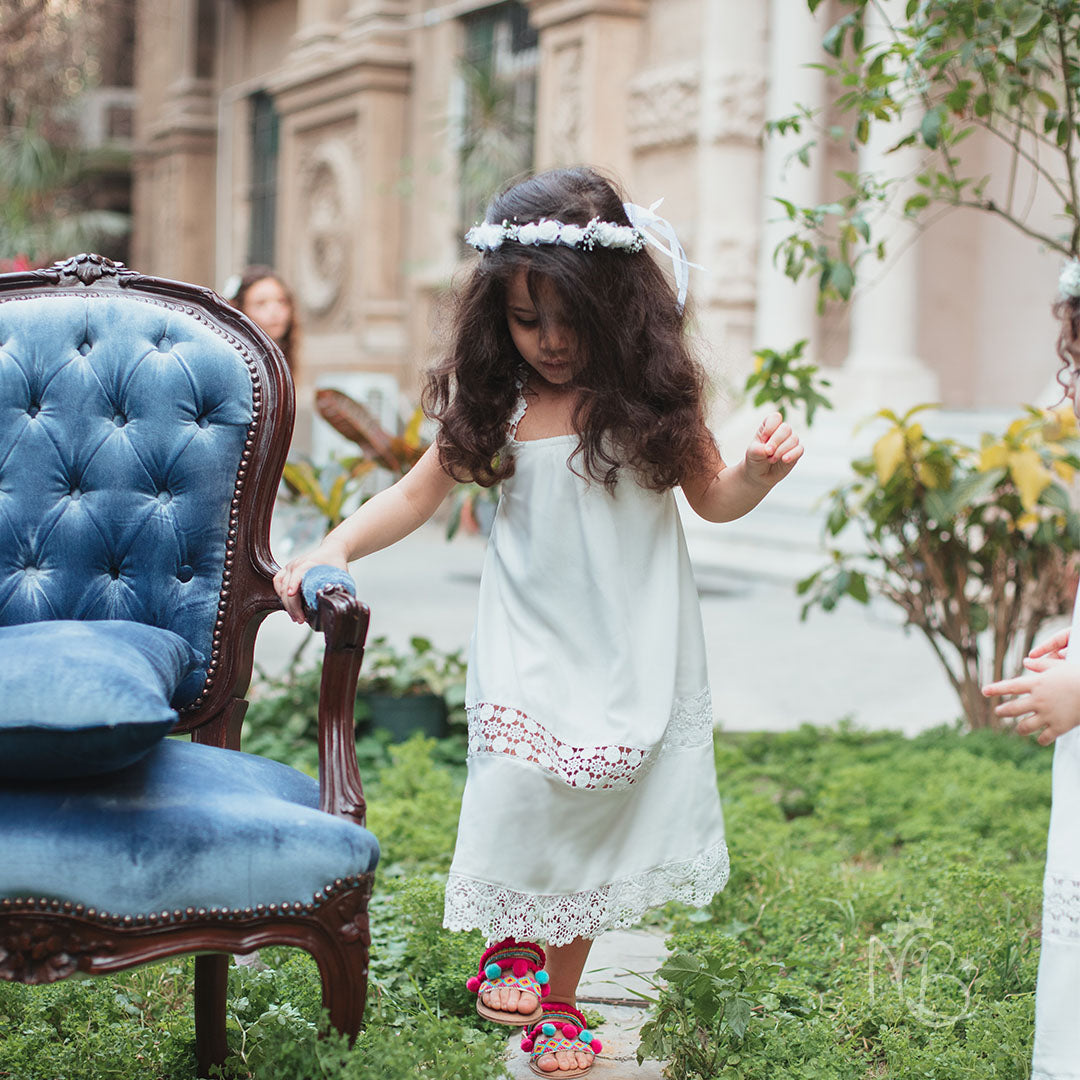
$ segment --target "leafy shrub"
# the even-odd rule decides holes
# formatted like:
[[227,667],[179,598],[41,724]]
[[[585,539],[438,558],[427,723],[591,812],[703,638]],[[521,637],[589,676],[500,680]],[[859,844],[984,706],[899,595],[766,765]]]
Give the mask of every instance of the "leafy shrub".
[[1043,412],[1032,408],[1001,436],[984,434],[980,450],[946,439],[930,438],[915,417],[924,405],[900,416],[886,409],[876,414],[890,425],[874,446],[871,458],[853,461],[854,479],[832,492],[826,523],[828,536],[837,537],[853,524],[861,536],[855,550],[831,549],[832,563],[798,584],[799,593],[809,596],[802,615],[815,605],[830,612],[844,595],[865,604],[874,593],[901,607],[907,622],[925,636],[940,661],[972,727],[998,727],[993,702],[982,696],[981,685],[1007,676],[1007,665],[1017,666],[1046,620],[1068,611],[1073,592],[1071,558],[1080,548],[1080,516],[1072,507],[1067,487],[1080,463],[1077,421],[1069,408]]

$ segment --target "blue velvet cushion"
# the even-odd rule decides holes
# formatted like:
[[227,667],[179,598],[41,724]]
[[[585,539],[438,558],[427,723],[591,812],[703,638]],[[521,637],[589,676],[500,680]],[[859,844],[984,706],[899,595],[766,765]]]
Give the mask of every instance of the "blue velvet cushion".
[[0,628],[0,777],[18,779],[87,776],[123,768],[141,757],[172,728],[178,717],[169,703],[181,681],[204,661],[185,639],[166,629],[123,620],[89,621],[50,620]]
[[195,907],[243,909],[261,904],[308,902],[335,879],[370,872],[379,860],[378,842],[370,832],[351,821],[318,810],[318,783],[295,769],[254,755],[168,738],[129,769],[100,778],[28,785],[0,784],[0,897],[41,897],[84,904],[103,912],[138,915]]

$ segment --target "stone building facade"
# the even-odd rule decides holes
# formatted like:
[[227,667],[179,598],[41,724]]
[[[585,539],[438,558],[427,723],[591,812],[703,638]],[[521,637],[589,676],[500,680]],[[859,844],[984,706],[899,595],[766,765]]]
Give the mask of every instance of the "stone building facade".
[[[588,161],[616,175],[639,204],[659,199],[700,271],[690,281],[696,332],[718,386],[721,412],[746,374],[754,347],[786,348],[802,336],[832,371],[837,399],[851,413],[939,398],[955,408],[1004,408],[1044,395],[1054,369],[1051,301],[1058,261],[988,216],[957,212],[917,240],[894,237],[895,262],[843,312],[818,319],[812,289],[792,285],[769,258],[780,235],[773,195],[823,200],[836,159],[796,168],[787,160],[791,145],[761,139],[764,119],[825,101],[826,87],[816,69],[828,4],[812,19],[803,0],[533,0],[493,4],[470,0],[138,0],[134,264],[139,269],[217,286],[252,260],[273,262],[298,295],[304,335],[298,378],[302,391],[341,372],[393,379],[410,396],[431,350],[436,308],[466,254],[460,236],[483,201],[481,186],[522,169]],[[997,147],[971,145],[969,152],[989,175],[1002,166]],[[858,164],[872,167],[885,148],[871,144]],[[496,76],[503,98],[489,94]]]

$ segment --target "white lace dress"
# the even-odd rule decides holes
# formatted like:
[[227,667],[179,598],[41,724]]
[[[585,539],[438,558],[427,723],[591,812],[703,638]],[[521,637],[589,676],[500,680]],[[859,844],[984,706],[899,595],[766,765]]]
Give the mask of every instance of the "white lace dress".
[[728,860],[712,750],[712,713],[699,604],[674,495],[647,491],[625,474],[613,494],[575,474],[567,465],[576,435],[510,443],[516,458],[516,473],[503,486],[482,575],[477,622],[470,648],[467,693],[469,728],[468,776],[446,896],[444,925],[453,930],[480,928],[491,941],[510,936],[556,945],[636,923],[647,909],[674,899],[701,906],[727,883]]
[[[1042,934],[1036,997],[1036,1016],[1032,1080],[1080,1080],[1080,827],[1080,726],[1055,739],[1052,780],[1052,803],[1044,884]],[[1080,599],[1078,595],[1070,636],[1069,662],[1080,663]]]

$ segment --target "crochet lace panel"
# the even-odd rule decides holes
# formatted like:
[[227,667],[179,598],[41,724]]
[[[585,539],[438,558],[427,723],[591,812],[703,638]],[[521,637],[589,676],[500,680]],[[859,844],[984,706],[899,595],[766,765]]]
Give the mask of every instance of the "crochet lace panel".
[[580,937],[594,938],[606,930],[630,927],[638,922],[646,911],[673,900],[701,908],[725,886],[729,876],[729,857],[725,841],[721,842],[692,860],[667,864],[597,889],[570,894],[538,895],[517,892],[505,887],[451,873],[447,884],[443,926],[450,930],[481,929],[491,941],[511,937],[558,946]]
[[648,748],[621,745],[575,746],[560,739],[539,722],[520,710],[483,701],[468,707],[469,757],[486,753],[505,754],[549,771],[571,786],[586,789],[609,789],[629,786],[649,769],[658,756],[668,752],[700,747],[712,743],[713,712],[709,687],[705,688],[693,697],[676,701],[662,743]]
[[1043,939],[1054,938],[1074,942],[1080,941],[1080,879],[1073,875],[1063,876],[1047,874],[1044,880],[1043,915],[1042,934]]
[[507,435],[508,441],[516,439],[517,429],[527,410],[527,403],[524,393],[524,382],[519,378],[516,382],[519,394],[516,404],[507,424]]

